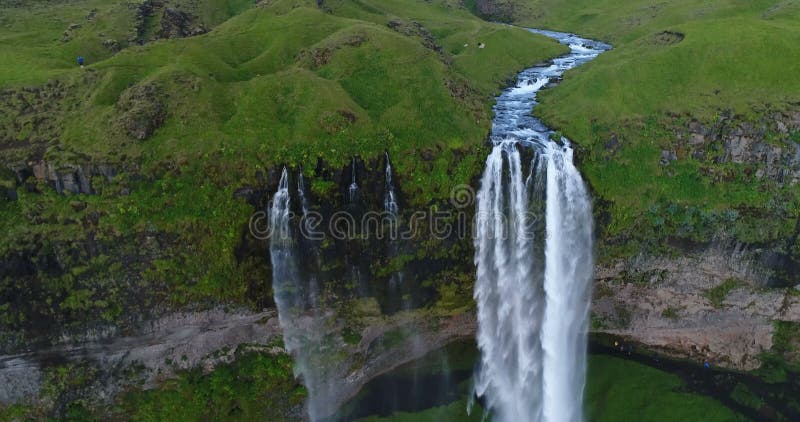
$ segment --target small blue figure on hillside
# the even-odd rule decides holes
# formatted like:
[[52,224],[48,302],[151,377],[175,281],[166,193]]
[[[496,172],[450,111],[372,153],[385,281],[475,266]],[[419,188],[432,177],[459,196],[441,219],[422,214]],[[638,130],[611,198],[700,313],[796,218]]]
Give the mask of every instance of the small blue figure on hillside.
[[705,369],[709,369],[710,367],[710,363],[707,361],[704,362],[704,367]]
[[78,65],[82,68],[84,67],[84,64],[85,60],[83,56],[78,56],[77,61]]

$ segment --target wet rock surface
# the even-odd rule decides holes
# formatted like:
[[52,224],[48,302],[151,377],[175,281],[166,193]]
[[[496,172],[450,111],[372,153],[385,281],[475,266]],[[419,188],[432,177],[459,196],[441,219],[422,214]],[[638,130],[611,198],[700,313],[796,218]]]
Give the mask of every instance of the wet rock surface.
[[[202,312],[182,313],[168,315],[143,326],[137,334],[113,338],[100,337],[95,340],[81,343],[73,343],[66,339],[63,344],[26,353],[0,356],[0,402],[7,403],[36,396],[41,385],[42,373],[49,366],[71,362],[91,365],[106,376],[104,381],[97,384],[95,393],[100,397],[108,397],[133,380],[126,379],[120,375],[126,368],[135,367],[137,373],[134,380],[145,388],[152,388],[161,380],[172,378],[177,370],[201,366],[208,372],[220,363],[230,361],[236,348],[244,343],[268,346],[281,336],[276,314],[273,310],[257,313],[245,312],[225,312],[220,309]],[[267,347],[266,351],[273,353],[282,352],[281,347]]]

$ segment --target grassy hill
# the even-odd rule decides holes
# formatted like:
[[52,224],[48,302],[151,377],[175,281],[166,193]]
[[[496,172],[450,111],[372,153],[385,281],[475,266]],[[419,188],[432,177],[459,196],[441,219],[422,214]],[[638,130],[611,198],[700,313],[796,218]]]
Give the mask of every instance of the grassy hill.
[[[490,127],[492,98],[517,70],[564,52],[564,46],[517,28],[484,22],[456,3],[414,1],[317,3],[291,0],[255,3],[211,0],[188,3],[97,1],[3,2],[0,29],[0,177],[8,200],[0,200],[0,254],[3,258],[0,292],[5,338],[11,345],[28,335],[96,323],[113,323],[188,304],[241,303],[261,306],[269,300],[263,255],[247,259],[235,254],[245,235],[252,206],[233,195],[237,189],[257,184],[256,174],[286,164],[315,169],[318,158],[339,169],[355,155],[370,159],[389,151],[408,200],[418,205],[448,197],[452,185],[469,182],[480,169],[483,143]],[[115,176],[89,174],[95,194],[56,194],[53,182],[34,178],[37,162],[51,173],[68,173],[89,164]],[[422,164],[418,154],[435,151],[435,162]],[[83,70],[74,62],[79,54],[88,60]],[[323,195],[330,186],[318,186]]]
[[[753,244],[777,244],[780,253],[800,257],[791,239],[797,236],[800,207],[797,185],[781,178],[758,176],[775,166],[797,170],[797,161],[791,158],[800,138],[795,112],[800,108],[800,81],[792,76],[800,71],[800,6],[791,1],[707,1],[681,0],[669,2],[633,1],[582,1],[525,0],[498,4],[497,10],[513,10],[513,20],[519,24],[569,31],[611,42],[615,48],[589,64],[568,72],[560,88],[543,93],[536,113],[582,146],[582,168],[596,192],[607,202],[609,217],[603,251],[606,258],[639,252],[643,246],[658,250],[667,238],[676,237],[704,243],[714,238],[731,238]],[[741,135],[766,148],[780,148],[781,163],[769,162],[770,157],[751,155],[738,160],[729,156],[739,143]],[[691,137],[701,131],[705,139]]]

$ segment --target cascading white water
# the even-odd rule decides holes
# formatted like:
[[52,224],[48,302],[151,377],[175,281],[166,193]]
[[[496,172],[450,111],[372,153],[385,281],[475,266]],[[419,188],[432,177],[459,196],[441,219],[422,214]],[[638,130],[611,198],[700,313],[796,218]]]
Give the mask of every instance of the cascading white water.
[[353,157],[351,167],[351,183],[348,188],[349,196],[349,200],[351,204],[356,202],[358,198],[359,191],[359,187],[357,183],[356,174],[356,159],[357,158]]
[[302,168],[301,168],[298,174],[297,192],[300,199],[301,205],[301,209],[304,217],[308,215],[309,209],[308,200],[305,193],[305,185],[303,173]]
[[[335,409],[337,392],[336,377],[330,376],[329,371],[334,370],[325,366],[327,350],[324,325],[325,321],[316,310],[316,281],[311,277],[306,280],[301,273],[295,240],[291,227],[291,198],[287,171],[285,167],[282,172],[277,191],[273,197],[270,209],[269,218],[272,231],[270,238],[270,253],[273,277],[273,291],[286,350],[293,355],[295,363],[294,370],[297,377],[301,378],[308,391],[308,412],[312,422],[328,415]],[[302,181],[298,182],[298,195],[304,195]]]
[[[548,65],[531,68],[520,73],[517,85],[507,90],[498,98],[492,132],[494,147],[487,160],[477,198],[475,257],[477,272],[474,296],[478,305],[478,345],[481,352],[481,365],[476,377],[475,393],[483,398],[495,421],[581,421],[585,375],[590,289],[593,264],[591,206],[586,188],[572,161],[572,150],[567,139],[554,140],[555,133],[530,114],[537,92],[566,70],[592,59],[610,46],[564,33],[533,30],[570,46],[571,52]],[[529,152],[533,157],[526,177],[521,152]]]
[[[388,236],[388,256],[393,257],[399,253],[398,224],[399,206],[397,200],[393,179],[391,163],[387,152],[385,155],[385,175],[384,198],[384,211],[389,217],[388,223],[390,224]],[[401,285],[403,281],[404,275],[402,271],[397,271],[392,274],[389,281],[390,287],[395,289]],[[402,308],[408,308],[410,304],[405,303]]]
[[384,206],[384,211],[393,217],[398,216],[399,208],[397,201],[396,194],[392,179],[392,168],[388,153],[385,153],[385,183]]

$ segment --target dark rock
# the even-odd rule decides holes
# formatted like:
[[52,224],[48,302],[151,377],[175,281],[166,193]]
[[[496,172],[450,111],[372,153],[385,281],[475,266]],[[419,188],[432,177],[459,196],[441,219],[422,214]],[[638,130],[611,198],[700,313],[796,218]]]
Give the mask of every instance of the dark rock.
[[234,191],[233,196],[236,198],[244,199],[248,199],[254,194],[254,190],[253,188],[249,186],[245,186]]
[[503,22],[511,22],[515,15],[515,2],[501,2],[494,0],[477,0],[475,4],[479,15],[495,20]]
[[620,147],[620,143],[618,138],[616,134],[612,134],[609,140],[604,144],[604,148],[608,151],[614,152],[618,151]]
[[2,189],[2,197],[10,201],[15,201],[18,199],[18,195],[16,189],[5,187],[3,188]]
[[61,184],[64,190],[73,194],[77,194],[80,193],[80,187],[76,178],[74,172],[69,172],[62,175],[60,179]]
[[311,67],[315,69],[325,65],[329,63],[334,53],[341,48],[345,46],[354,47],[358,47],[369,39],[363,34],[353,34],[343,40],[327,45],[309,50],[302,50],[297,59],[310,62]]
[[114,53],[120,51],[120,46],[119,42],[113,39],[107,39],[101,44],[110,51]]
[[671,31],[663,31],[663,32],[655,34],[654,39],[654,43],[661,45],[667,45],[676,44],[682,41],[686,37],[683,33]]
[[161,31],[159,35],[160,38],[182,38],[190,36],[199,35],[208,31],[201,25],[194,25],[195,18],[186,12],[173,8],[168,7],[164,9],[161,21]]
[[661,155],[659,162],[660,166],[665,166],[672,162],[677,160],[677,155],[675,151],[662,150]]
[[70,205],[73,210],[77,211],[81,211],[87,208],[87,203],[83,201],[70,201]]
[[415,21],[408,22],[398,19],[392,19],[386,24],[389,28],[406,36],[421,38],[423,46],[438,53],[444,62],[449,62],[449,58],[445,53],[443,49],[431,32],[426,27]]
[[181,38],[187,36],[190,18],[187,14],[179,10],[171,8],[164,9],[161,22],[162,28],[160,35],[161,38]]

